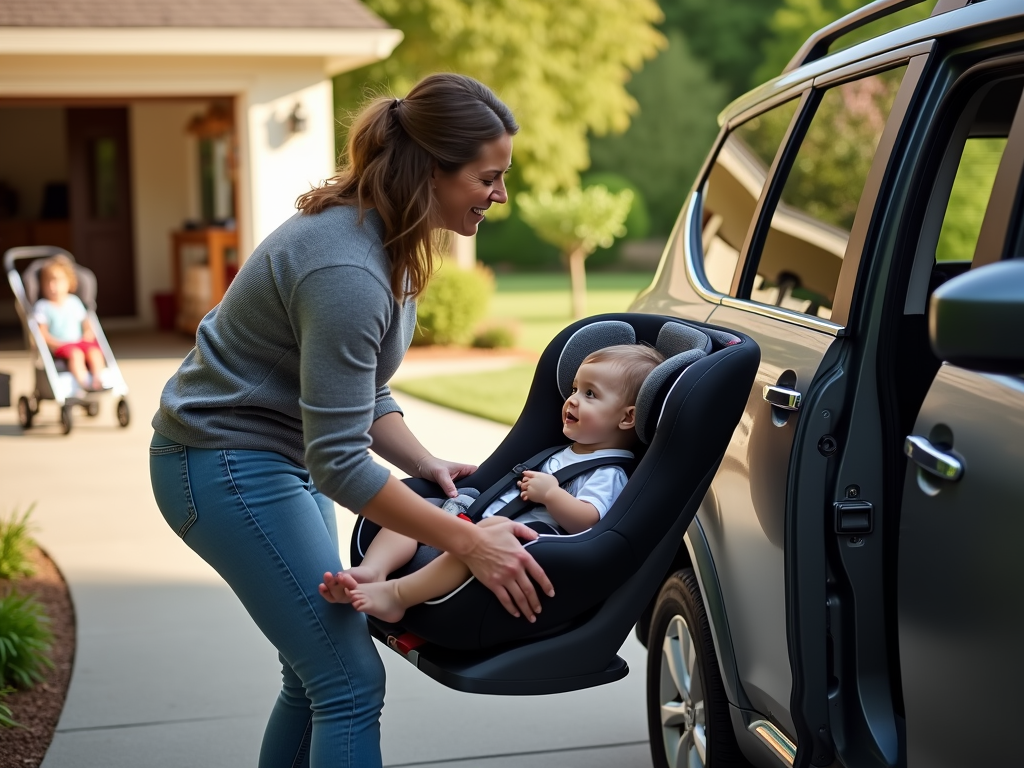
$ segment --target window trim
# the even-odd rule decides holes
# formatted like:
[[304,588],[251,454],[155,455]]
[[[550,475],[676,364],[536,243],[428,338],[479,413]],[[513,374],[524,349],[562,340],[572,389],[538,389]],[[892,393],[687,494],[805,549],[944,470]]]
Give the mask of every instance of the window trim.
[[[935,48],[935,40],[928,40],[885,53],[797,83],[725,121],[682,214],[681,246],[688,282],[698,296],[707,302],[735,308],[837,336],[846,336],[854,289],[870,225],[874,222],[879,193],[890,169],[892,154]],[[792,140],[795,134],[802,135],[825,89],[904,64],[908,67],[880,140],[859,204],[836,291],[831,320],[757,302],[735,295],[745,282],[752,282],[753,274],[747,278],[754,229],[761,227],[768,194],[781,194],[778,172],[780,165],[791,163],[800,145]],[[730,294],[719,293],[707,284],[702,264],[703,254],[700,228],[704,186],[725,141],[737,126],[794,98],[801,99],[774,160],[737,262]]]

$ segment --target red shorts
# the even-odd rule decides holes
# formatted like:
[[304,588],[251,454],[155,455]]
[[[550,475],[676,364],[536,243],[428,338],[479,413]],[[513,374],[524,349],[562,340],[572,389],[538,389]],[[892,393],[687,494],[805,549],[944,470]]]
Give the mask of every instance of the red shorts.
[[71,342],[63,344],[52,353],[55,358],[70,359],[72,350],[76,349],[80,350],[83,354],[87,354],[91,349],[100,349],[96,341],[92,340],[88,341],[83,340],[76,342]]

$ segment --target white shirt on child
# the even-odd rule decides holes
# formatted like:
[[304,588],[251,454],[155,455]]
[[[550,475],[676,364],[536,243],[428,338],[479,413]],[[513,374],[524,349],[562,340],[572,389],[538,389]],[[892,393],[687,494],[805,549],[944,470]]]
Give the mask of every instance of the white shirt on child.
[[[593,469],[572,479],[565,488],[573,497],[593,504],[602,519],[624,487],[628,479],[625,470],[619,466],[605,466]],[[633,458],[633,452],[621,449],[604,449],[585,454],[577,454],[569,447],[549,457],[537,470],[551,474],[569,465],[605,456]],[[518,522],[540,521],[556,528],[558,524],[543,505],[534,507],[514,519]],[[492,516],[520,495],[520,490],[514,485],[489,505],[483,514],[484,518]]]
[[45,324],[50,335],[58,341],[71,343],[81,341],[83,336],[82,329],[83,323],[87,317],[87,311],[81,300],[75,294],[68,294],[60,305],[44,298],[38,299],[33,308],[33,314],[38,324]]

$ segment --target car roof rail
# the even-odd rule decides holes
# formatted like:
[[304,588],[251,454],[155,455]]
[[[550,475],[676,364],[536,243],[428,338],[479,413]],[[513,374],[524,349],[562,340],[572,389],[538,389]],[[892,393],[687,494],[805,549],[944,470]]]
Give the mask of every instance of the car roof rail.
[[[910,7],[920,4],[928,0],[876,0],[824,27],[812,35],[803,45],[787,65],[783,73],[789,72],[809,62],[822,58],[826,55],[831,44],[841,37],[865,25]],[[938,0],[930,16],[934,16],[969,5],[973,0]]]

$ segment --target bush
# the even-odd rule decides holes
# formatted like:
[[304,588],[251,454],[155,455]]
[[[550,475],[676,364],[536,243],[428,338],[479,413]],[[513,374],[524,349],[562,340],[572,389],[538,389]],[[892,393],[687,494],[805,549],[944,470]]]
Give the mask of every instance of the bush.
[[516,330],[512,327],[508,325],[491,325],[480,330],[473,339],[472,346],[478,348],[485,348],[489,349],[502,348],[510,348],[514,346],[516,341]]
[[0,580],[9,580],[33,574],[34,569],[29,558],[30,552],[35,548],[35,543],[29,535],[30,527],[28,520],[35,505],[31,505],[20,519],[17,509],[6,519],[0,519]]
[[480,265],[472,270],[459,269],[456,265],[446,263],[433,275],[426,290],[419,300],[417,309],[418,325],[413,341],[414,345],[466,345],[473,339],[474,330],[487,311],[490,299],[496,289],[493,273]]
[[21,595],[12,589],[0,601],[0,688],[12,685],[21,688],[30,688],[34,683],[42,681],[44,668],[52,668],[53,664],[48,655],[52,635],[48,627],[49,621],[42,606],[30,595]]
[[5,698],[15,690],[8,686],[0,688],[0,727],[21,727],[13,718],[13,714],[9,707],[4,702]]

